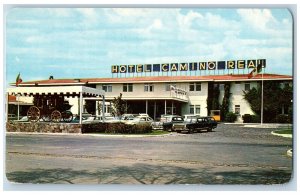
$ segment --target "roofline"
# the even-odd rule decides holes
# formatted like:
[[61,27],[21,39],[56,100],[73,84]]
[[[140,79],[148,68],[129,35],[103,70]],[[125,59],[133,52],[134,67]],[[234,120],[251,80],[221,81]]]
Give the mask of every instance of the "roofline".
[[271,78],[273,79],[265,78],[261,79],[257,78],[259,79],[246,79],[232,80],[213,80],[216,82],[227,82],[234,81],[232,82],[237,81],[249,81],[247,82],[254,81],[260,81],[265,80],[263,81],[276,80],[293,80],[293,78]]
[[[188,100],[187,99],[183,99],[174,97],[122,97],[123,100],[173,100],[181,102],[188,102]],[[112,100],[115,98],[113,97],[105,97],[105,100]]]
[[[55,83],[43,83],[43,81],[47,81],[49,80],[33,81],[25,82],[18,84],[21,86],[59,86],[63,85],[70,86],[80,86],[88,84],[103,84],[103,83],[107,84],[138,83],[169,83],[167,82],[173,83],[196,82],[221,82],[244,81],[250,81],[273,80],[293,80],[293,76],[288,75],[266,74],[266,78],[253,78],[249,79],[245,76],[248,74],[241,74],[241,77],[227,78],[222,78],[222,76],[232,76],[230,75],[207,75],[199,76],[200,78],[198,79],[193,76],[194,78],[189,79],[188,76],[165,76],[162,80],[160,76],[148,77],[132,77],[102,78],[89,78],[91,79],[86,78],[80,79],[82,81],[72,82],[77,79],[57,79]],[[211,78],[212,76],[216,76],[216,78]],[[16,84],[12,83],[10,84],[13,86]],[[65,80],[67,82],[62,82]],[[101,81],[96,80],[98,79]]]
[[89,84],[93,84],[110,83],[126,83],[124,82],[133,83],[146,83],[144,82],[151,83],[160,83],[173,82],[171,83],[176,82],[204,82],[215,81],[212,79],[203,79],[199,80],[197,79],[193,79],[191,80],[171,80],[155,81],[151,80],[135,81],[125,81],[109,82],[105,81],[101,82],[88,82]]

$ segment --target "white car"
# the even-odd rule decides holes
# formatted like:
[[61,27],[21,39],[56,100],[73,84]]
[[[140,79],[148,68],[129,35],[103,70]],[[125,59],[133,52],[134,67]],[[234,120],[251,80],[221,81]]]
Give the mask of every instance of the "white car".
[[121,118],[122,121],[132,120],[136,117],[132,114],[123,114]]
[[140,124],[151,125],[151,124],[153,121],[154,120],[150,117],[144,116],[138,116],[133,119],[134,120],[129,120],[125,122],[125,124],[134,125]]
[[188,115],[184,115],[183,117],[185,122],[195,122],[198,120],[196,119],[200,117],[200,115],[186,114]]
[[102,117],[98,116],[90,116],[85,119],[83,120],[82,121],[83,124],[92,123],[98,123],[102,122]]

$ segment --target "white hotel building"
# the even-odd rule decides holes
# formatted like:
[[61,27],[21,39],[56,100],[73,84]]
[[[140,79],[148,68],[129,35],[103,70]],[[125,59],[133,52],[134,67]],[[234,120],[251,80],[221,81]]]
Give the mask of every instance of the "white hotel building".
[[[250,79],[248,78],[248,74],[229,74],[227,75],[180,76],[154,76],[113,78],[93,78],[71,79],[54,79],[26,82],[21,83],[19,87],[26,86],[38,87],[51,86],[86,86],[105,90],[105,95],[106,107],[105,112],[108,113],[110,112],[111,101],[122,93],[122,99],[125,100],[128,107],[128,113],[147,113],[153,118],[157,118],[164,114],[176,114],[180,115],[189,114],[198,114],[202,116],[206,116],[210,114],[207,108],[207,102],[209,85],[213,85],[218,84],[220,93],[218,98],[221,105],[224,94],[224,83],[230,83],[230,111],[237,113],[241,116],[245,114],[254,114],[248,103],[244,98],[244,92],[254,87],[257,88],[262,83],[262,75],[260,74]],[[288,75],[264,74],[263,81],[271,81],[291,84],[293,77]],[[72,106],[71,110],[73,114],[78,114],[78,98],[69,98],[69,101]],[[95,114],[101,114],[96,112],[97,108],[95,108]],[[237,120],[241,120],[240,116]],[[28,98],[26,101],[30,101]]]

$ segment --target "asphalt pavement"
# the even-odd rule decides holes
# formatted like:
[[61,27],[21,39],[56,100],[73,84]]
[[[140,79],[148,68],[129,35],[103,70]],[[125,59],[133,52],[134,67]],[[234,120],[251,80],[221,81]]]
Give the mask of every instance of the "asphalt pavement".
[[44,135],[19,133],[15,134],[7,133],[6,138],[6,175],[9,182],[24,183],[52,183],[75,184],[283,184],[291,181],[293,170],[293,159],[286,154],[287,150],[292,148],[292,139],[276,136],[270,133],[276,129],[245,128],[239,125],[229,125],[221,124],[212,132],[206,132],[190,134],[181,134],[173,133],[168,135],[158,136],[132,137],[80,135]]

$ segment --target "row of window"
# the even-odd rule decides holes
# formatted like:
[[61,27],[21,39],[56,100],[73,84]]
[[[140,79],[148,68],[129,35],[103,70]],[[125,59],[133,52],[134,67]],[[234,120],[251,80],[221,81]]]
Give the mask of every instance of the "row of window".
[[[200,114],[200,107],[201,109],[200,105],[190,105],[189,109],[189,113],[192,114],[196,115],[199,114]],[[233,111],[237,114],[240,114],[240,105],[235,105],[235,110]]]
[[[189,86],[189,91],[201,91],[201,83],[190,83]],[[123,92],[133,92],[133,84],[131,83],[125,83],[127,84],[123,84]],[[151,83],[148,83],[144,84],[144,91],[147,92],[153,92],[154,90],[154,85]],[[103,83],[102,88],[105,92],[112,92],[112,85],[110,84],[104,84]],[[173,89],[171,88],[176,88],[176,84],[171,83],[167,83],[165,86],[165,90],[167,91],[171,91]]]
[[[193,83],[189,83],[189,91],[201,91],[201,83],[199,82],[195,82]],[[125,83],[127,84],[123,84],[123,92],[133,92],[133,84],[131,83]],[[154,85],[151,83],[148,83],[144,84],[144,91],[147,92],[153,92],[154,90]],[[104,84],[103,83],[102,88],[105,92],[112,92],[112,85],[110,84]],[[173,88],[171,87],[176,88],[176,84],[174,83],[169,83],[165,84],[165,91],[171,91],[172,89]],[[249,91],[251,88],[250,83],[245,83],[244,88],[245,91]],[[220,90],[224,90],[224,84],[220,84]],[[237,84],[239,84],[238,82]]]

